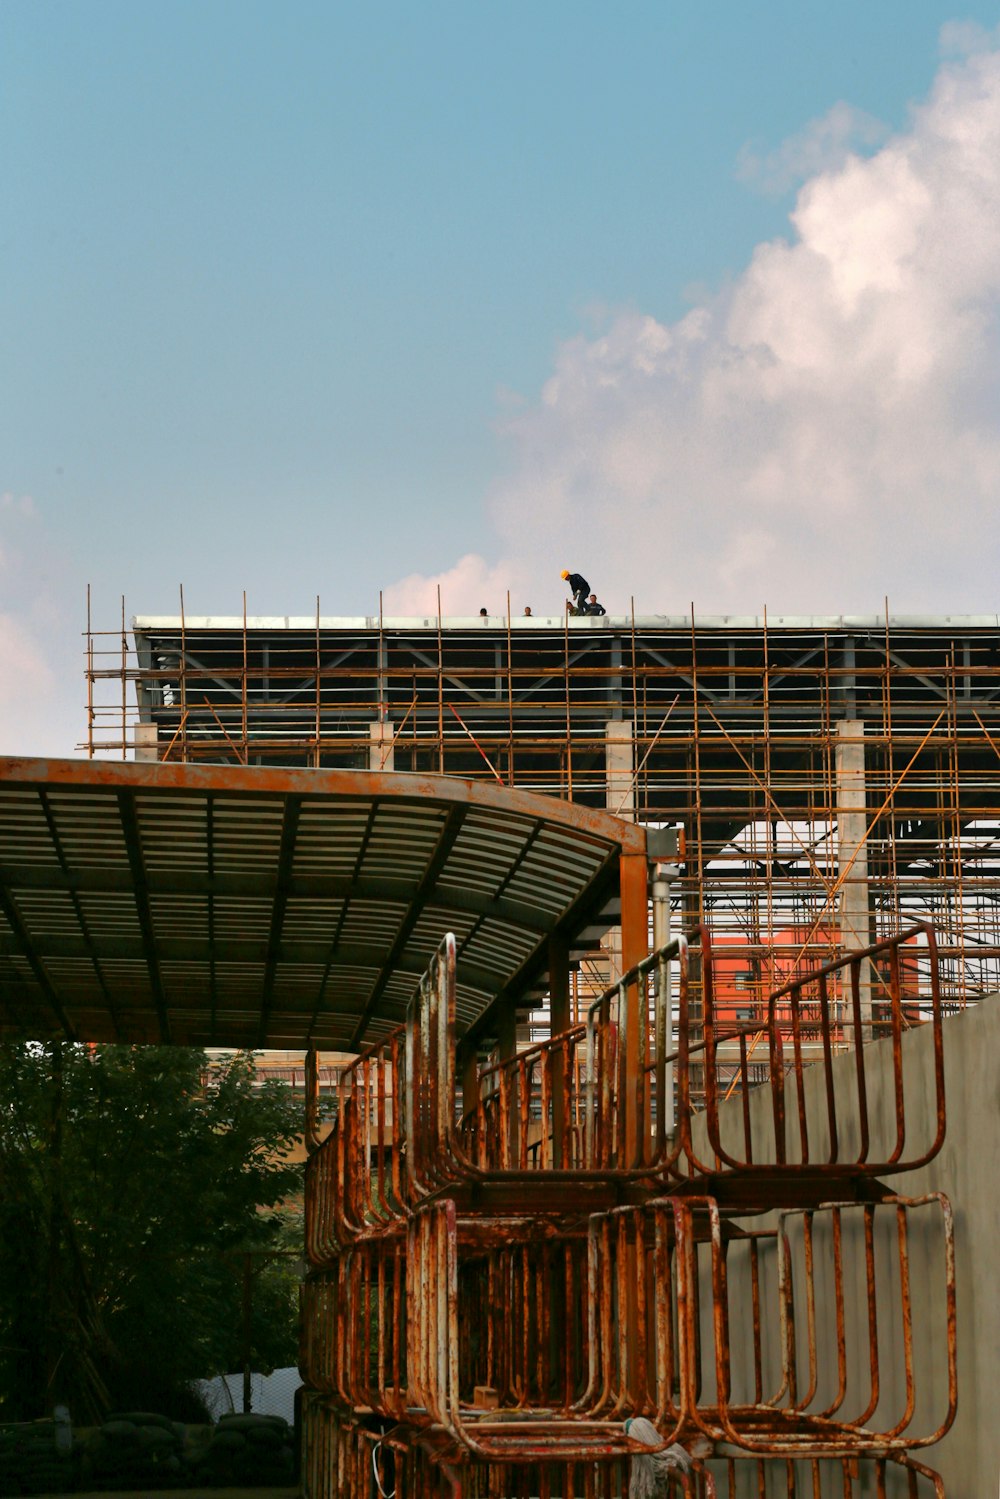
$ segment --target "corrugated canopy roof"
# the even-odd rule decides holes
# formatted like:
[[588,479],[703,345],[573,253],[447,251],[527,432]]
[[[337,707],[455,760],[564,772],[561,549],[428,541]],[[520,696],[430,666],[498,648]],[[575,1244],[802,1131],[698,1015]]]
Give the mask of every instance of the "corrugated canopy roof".
[[82,1040],[233,1046],[358,1049],[400,1022],[416,981],[446,930],[457,934],[459,1023],[464,1029],[502,995],[524,996],[547,970],[548,938],[555,932],[571,942],[616,920],[620,853],[644,853],[644,831],[601,812],[478,782],[414,774],[0,758],[0,1035],[39,1038],[58,1032]]

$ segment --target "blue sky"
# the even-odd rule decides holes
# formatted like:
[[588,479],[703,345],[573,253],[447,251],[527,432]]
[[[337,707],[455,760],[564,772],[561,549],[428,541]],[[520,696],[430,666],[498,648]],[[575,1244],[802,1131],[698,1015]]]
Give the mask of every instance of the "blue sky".
[[[951,8],[925,0],[825,4],[523,3],[295,4],[5,0],[0,9],[0,682],[7,752],[62,744],[84,694],[75,652],[89,581],[99,622],[112,623],[124,592],[129,612],[175,612],[180,581],[191,613],[239,613],[244,587],[252,613],[340,614],[377,612],[379,594],[414,609],[440,579],[454,611],[529,593],[536,613],[561,609],[560,567],[585,568],[620,609],[638,587],[642,613],[716,607],[879,608],[887,591],[911,608],[989,608],[987,571],[966,591],[957,557],[938,594],[914,555],[845,587],[843,578],[785,586],[802,556],[783,547],[801,523],[784,488],[809,488],[787,454],[808,451],[819,473],[832,467],[816,444],[826,395],[816,387],[808,437],[788,437],[799,386],[778,393],[741,450],[741,399],[722,425],[700,426],[707,466],[680,445],[685,387],[698,391],[700,423],[720,380],[719,340],[745,325],[782,272],[760,249],[814,235],[825,256],[833,223],[856,210],[874,229],[913,197],[900,163],[916,159],[921,190],[933,193],[940,146],[963,108],[986,140],[993,125],[974,111],[992,76],[968,72],[995,42],[971,31],[939,40],[947,22],[997,26],[997,4]],[[736,479],[750,470],[762,510],[723,556],[700,553],[688,528],[705,495],[716,532],[745,509]],[[976,534],[993,481],[991,431],[970,434],[946,429],[968,458],[970,534]],[[959,309],[941,309],[922,279],[912,318],[989,316],[998,296],[986,272]],[[964,410],[980,402],[988,426],[996,362],[990,342],[970,382],[949,363]],[[790,224],[811,183],[832,182],[852,150],[868,174]],[[842,389],[830,418],[835,458],[866,419],[864,399],[848,421]],[[889,446],[859,450],[858,473],[892,469],[907,433],[893,429]],[[870,319],[911,347],[898,290]],[[966,90],[919,124],[946,67]],[[858,505],[857,477],[849,474],[823,508]],[[781,322],[813,308],[813,294],[798,290]],[[674,361],[694,317],[700,353]],[[651,566],[649,535],[662,537],[669,565]],[[711,466],[730,439],[738,450],[732,471]],[[945,500],[939,474],[919,504]]]

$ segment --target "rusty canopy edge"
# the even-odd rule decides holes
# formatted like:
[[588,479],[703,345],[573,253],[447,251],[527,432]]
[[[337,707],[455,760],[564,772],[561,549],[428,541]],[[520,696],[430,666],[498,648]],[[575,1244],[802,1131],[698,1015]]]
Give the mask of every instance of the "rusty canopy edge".
[[[543,977],[553,932],[571,942],[583,931],[613,921],[614,899],[646,866],[646,830],[608,813],[505,787],[446,776],[358,769],[322,770],[46,759],[0,757],[0,895],[7,903],[0,925],[0,1029],[10,1034],[46,1033],[51,1019],[80,1038],[261,1046],[316,1045],[353,1051],[397,1016],[408,975],[422,971],[425,948],[454,926],[463,934],[459,949],[461,1027],[473,1025],[501,997],[518,999]],[[172,807],[183,809],[185,838],[170,842]],[[223,1013],[216,1014],[217,965],[223,965],[227,998]],[[323,811],[353,808],[353,820],[326,827]],[[364,863],[372,827],[384,827],[369,870]],[[213,857],[216,836],[225,840],[226,868],[219,870]],[[297,869],[300,830],[306,841],[303,867]],[[645,904],[641,921],[624,922],[645,934]],[[226,806],[227,827],[211,812]],[[328,865],[316,872],[319,847]]]
[[268,795],[434,801],[441,803],[458,803],[486,811],[521,815],[619,845],[623,854],[646,854],[646,829],[641,825],[625,821],[608,812],[513,788],[446,775],[360,769],[279,769],[263,766],[223,766],[186,762],[115,762],[75,758],[58,759],[0,756],[0,786],[11,784],[121,788],[146,791],[176,789],[244,795]]

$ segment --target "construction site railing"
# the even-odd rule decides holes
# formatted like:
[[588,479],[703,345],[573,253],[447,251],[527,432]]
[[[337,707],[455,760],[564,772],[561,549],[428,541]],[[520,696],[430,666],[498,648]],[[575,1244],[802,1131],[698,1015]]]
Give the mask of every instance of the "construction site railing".
[[[411,1220],[407,1234],[408,1278],[407,1318],[409,1398],[412,1404],[425,1410],[431,1422],[463,1448],[483,1460],[508,1459],[543,1461],[558,1457],[580,1461],[626,1453],[633,1448],[620,1422],[569,1418],[548,1404],[536,1406],[527,1403],[532,1382],[537,1393],[552,1390],[560,1399],[559,1385],[574,1382],[562,1349],[555,1350],[550,1317],[554,1307],[538,1277],[528,1276],[522,1286],[519,1367],[523,1379],[514,1408],[477,1407],[463,1397],[463,1372],[467,1381],[473,1369],[462,1370],[462,1353],[468,1353],[475,1329],[483,1326],[473,1302],[459,1296],[460,1239],[455,1201],[448,1199],[427,1204]],[[534,1361],[535,1374],[526,1366]]]
[[336,1398],[346,1409],[371,1411],[386,1419],[401,1420],[407,1418],[407,1351],[406,1328],[407,1268],[405,1239],[366,1239],[344,1250],[331,1268],[312,1272],[302,1284],[299,1368],[306,1386]]
[[360,1237],[387,1229],[405,1220],[409,1210],[401,1164],[404,1154],[404,1125],[399,1100],[405,1098],[405,1028],[401,1026],[382,1041],[367,1049],[340,1075],[337,1112],[331,1132],[306,1162],[305,1235],[307,1256],[316,1266],[330,1263],[341,1249]]
[[[680,936],[636,964],[589,1005],[586,1022],[479,1070],[477,1102],[461,1116],[459,1136],[447,1142],[459,1174],[483,1176],[500,1173],[510,1176],[571,1171],[577,1179],[588,1174],[619,1180],[631,1174],[645,1179],[672,1170],[681,1153],[685,1133],[676,1134],[674,1111],[674,1069],[679,1077],[679,1118],[688,1115],[689,951],[693,941],[707,954],[708,935],[701,929],[690,938]],[[625,1104],[635,1109],[637,1143],[631,1157],[626,1156]],[[637,1015],[637,1076],[628,1078],[629,1026]],[[672,1052],[674,974],[676,970],[678,1052]],[[454,1086],[446,1076],[440,1086]]]
[[[769,995],[765,1025],[733,1028],[716,1014],[711,965],[706,966],[704,987],[705,1107],[710,1161],[692,1149],[689,1162],[696,1175],[726,1169],[752,1179],[754,1175],[810,1176],[821,1168],[824,1178],[875,1176],[923,1167],[940,1151],[946,1122],[938,950],[933,928],[921,921],[899,934],[797,977]],[[930,993],[929,1017],[934,1050],[934,1105],[929,1128],[916,1143],[914,1110],[908,1112],[901,1037],[912,1026],[906,1015],[914,996],[903,991],[902,974],[906,963]],[[869,1079],[876,1055],[865,1051],[868,1043],[882,1038],[891,1049],[893,1127],[887,1132],[876,1129],[869,1100]],[[750,1063],[755,1054],[763,1059],[771,1095],[770,1120],[751,1113]],[[733,1075],[726,1085],[723,1047],[738,1051],[738,1063],[728,1062]],[[735,1093],[742,1107],[722,1113],[722,1104]],[[862,991],[883,997],[862,1007]]]
[[649,1462],[638,1449],[626,1455],[577,1461],[552,1457],[538,1461],[513,1459],[486,1464],[451,1444],[443,1434],[428,1435],[380,1422],[368,1422],[341,1411],[325,1397],[307,1394],[302,1410],[303,1444],[303,1499],[342,1499],[346,1496],[395,1495],[402,1499],[624,1499],[632,1493],[654,1492],[665,1499],[747,1499],[752,1495],[776,1499],[947,1499],[941,1475],[903,1454],[823,1456],[752,1455],[732,1452],[690,1462],[687,1472],[679,1467],[658,1470],[655,1490],[633,1485],[634,1463]]
[[[306,1459],[303,1467],[304,1499],[341,1499],[345,1496],[377,1494],[408,1499],[623,1499],[629,1494],[633,1459],[643,1457],[639,1443],[627,1443],[628,1451],[609,1455],[593,1452],[582,1460],[553,1455],[534,1457],[513,1453],[499,1461],[484,1462],[456,1445],[444,1432],[414,1432],[401,1426],[374,1425],[343,1412],[322,1396],[309,1396],[303,1406],[303,1429]],[[693,1461],[687,1471],[679,1467],[664,1471],[655,1490],[662,1499],[717,1499],[716,1480],[704,1465]]]
[[[627,1416],[646,1415],[668,1445],[695,1431],[746,1450],[833,1453],[914,1448],[938,1442],[954,1420],[956,1404],[954,1228],[947,1198],[933,1194],[920,1198],[891,1197],[877,1204],[844,1203],[779,1214],[776,1228],[748,1231],[724,1216],[711,1198],[667,1198],[591,1216],[587,1241],[574,1234],[538,1234],[536,1221],[509,1218],[461,1220],[451,1199],[428,1204],[413,1215],[405,1238],[364,1239],[340,1255],[335,1268],[311,1276],[303,1289],[303,1378],[351,1409],[447,1430],[461,1446],[484,1457],[505,1453],[516,1439],[562,1450],[621,1450],[620,1424]],[[920,1267],[919,1357],[915,1357],[911,1247],[916,1242]],[[925,1421],[939,1394],[944,1407],[931,1431],[911,1431],[917,1410]],[[880,1346],[879,1326],[899,1329],[895,1344]],[[935,1370],[945,1370],[945,1390],[928,1389]],[[892,1409],[884,1390],[903,1391]]]
[[[591,1217],[587,1309],[591,1375],[576,1410],[617,1420],[630,1413],[647,1415],[668,1444],[696,1428],[709,1440],[767,1453],[841,1454],[922,1447],[938,1442],[952,1424],[956,1407],[955,1283],[951,1204],[940,1193],[918,1198],[891,1197],[877,1204],[835,1204],[778,1215],[777,1228],[750,1232],[724,1217],[712,1198],[665,1198]],[[919,1359],[915,1358],[910,1245],[914,1236],[920,1250]],[[917,1411],[927,1426],[916,1434],[911,1431]],[[899,1332],[893,1341],[878,1337],[880,1327]],[[893,1403],[885,1393],[889,1388],[903,1391]]]
[[[770,996],[764,1030],[735,1026],[715,1009],[711,939],[703,927],[649,955],[590,1004],[585,1023],[478,1071],[474,1101],[460,1100],[456,1081],[455,938],[447,934],[417,986],[404,1026],[361,1055],[340,1077],[335,1127],[307,1165],[307,1253],[320,1265],[357,1238],[397,1229],[423,1200],[474,1189],[484,1214],[500,1207],[552,1213],[595,1210],[625,1184],[649,1193],[709,1182],[712,1195],[738,1192],[748,1212],[839,1196],[834,1184],[922,1167],[937,1153],[945,1133],[945,1101],[937,949],[932,929],[924,923],[793,980]],[[901,1054],[909,997],[900,981],[905,962],[930,989],[936,1107],[931,1128],[915,1145]],[[890,1048],[894,1127],[888,1137],[873,1124],[865,1047],[872,1028],[860,1006],[864,973],[883,973],[879,1024]],[[753,1101],[749,1066],[755,1052],[761,1056],[770,1109]],[[704,1094],[705,1151],[694,1128],[693,1077]],[[691,966],[700,965],[701,1012],[693,1015]],[[739,1074],[727,1082],[726,1051],[739,1053]],[[625,1121],[631,1109],[636,1143],[629,1153]],[[631,1048],[638,1060],[631,1078],[625,1063]],[[629,1025],[638,1026],[635,1047],[629,1046]]]
[[[894,1196],[875,1176],[925,1164],[941,1146],[946,1122],[935,935],[923,924],[794,979],[771,994],[763,1029],[735,1024],[716,1006],[711,941],[702,929],[651,954],[591,1003],[584,1023],[474,1073],[475,1096],[460,1096],[456,1080],[455,937],[447,935],[420,981],[402,1026],[343,1071],[333,1132],[311,1156],[307,1172],[307,1247],[315,1268],[302,1289],[301,1371],[308,1387],[306,1422],[334,1475],[307,1457],[307,1494],[366,1499],[372,1486],[406,1495],[608,1499],[620,1494],[843,1496],[924,1499],[945,1494],[940,1477],[909,1454],[939,1441],[955,1419],[957,1382],[954,1229],[947,1198]],[[916,1077],[903,1062],[916,982],[931,1031],[933,1123],[915,1140]],[[869,1039],[888,1049],[878,1086]],[[750,1067],[759,1051],[765,1083],[753,1098]]]

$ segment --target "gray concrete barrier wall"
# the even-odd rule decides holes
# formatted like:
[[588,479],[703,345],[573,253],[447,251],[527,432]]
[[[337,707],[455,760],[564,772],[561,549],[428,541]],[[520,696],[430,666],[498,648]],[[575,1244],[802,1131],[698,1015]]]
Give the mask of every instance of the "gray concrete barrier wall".
[[[952,1429],[937,1443],[920,1451],[920,1458],[943,1474],[948,1499],[994,1499],[1000,1488],[1000,999],[990,999],[943,1024],[947,1129],[941,1153],[925,1168],[884,1177],[895,1193],[911,1198],[941,1191],[952,1201],[956,1252],[958,1409]],[[933,1205],[911,1215],[909,1251],[913,1313],[913,1380],[917,1401],[909,1431],[916,1437],[935,1430],[946,1407],[947,1377],[943,1242],[939,1217]],[[905,1409],[896,1218],[883,1210],[876,1232],[877,1334],[881,1388],[869,1425],[888,1430]],[[871,1343],[863,1266],[863,1233],[844,1216],[844,1262],[855,1264],[846,1329],[851,1398],[844,1405],[845,1415],[863,1412],[869,1395]],[[931,1030],[927,1025],[904,1035],[902,1047],[908,1154],[917,1155],[935,1132],[935,1087]],[[891,1043],[879,1040],[865,1050],[865,1072],[873,1140],[881,1144],[896,1137]],[[817,1342],[821,1364],[814,1410],[833,1397],[829,1360],[836,1350],[835,1320],[822,1265],[829,1250],[829,1222],[817,1228]],[[853,1059],[845,1055],[834,1063],[839,1136],[845,1150],[858,1140],[857,1082]],[[805,1073],[805,1100],[810,1142],[824,1150],[828,1137],[822,1071],[814,1066]],[[756,1159],[768,1159],[774,1147],[770,1089],[753,1094],[750,1108]],[[776,1312],[776,1246],[762,1245],[762,1297],[766,1311]],[[781,1356],[767,1316],[764,1335],[767,1395],[781,1384]],[[730,1280],[730,1303],[736,1313],[748,1305],[749,1279],[736,1254]],[[723,1105],[723,1139],[735,1138],[742,1103],[735,1099]],[[695,1145],[708,1154],[703,1118],[695,1118]],[[792,1224],[792,1255],[801,1254],[801,1231]],[[805,1309],[796,1299],[796,1325],[805,1327]],[[734,1391],[747,1382],[745,1371],[734,1370]],[[797,1100],[792,1092],[787,1108],[794,1119]]]

